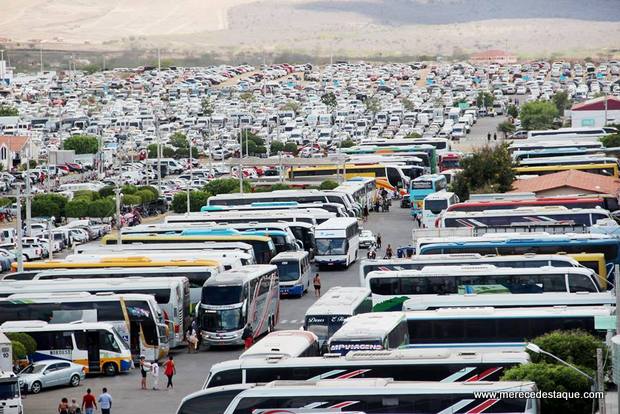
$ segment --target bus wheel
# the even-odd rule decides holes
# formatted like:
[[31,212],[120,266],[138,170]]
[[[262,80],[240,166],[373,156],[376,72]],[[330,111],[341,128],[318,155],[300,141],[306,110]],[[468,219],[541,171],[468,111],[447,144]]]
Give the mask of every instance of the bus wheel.
[[107,376],[113,376],[117,375],[117,368],[115,364],[113,363],[105,363],[103,367],[103,373]]

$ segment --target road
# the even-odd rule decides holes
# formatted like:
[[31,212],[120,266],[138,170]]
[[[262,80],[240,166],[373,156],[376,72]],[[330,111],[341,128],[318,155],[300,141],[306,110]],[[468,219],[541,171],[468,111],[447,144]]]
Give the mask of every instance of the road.
[[[191,392],[199,390],[207,377],[211,364],[231,359],[236,359],[241,352],[240,348],[224,348],[202,351],[197,354],[187,354],[183,348],[173,351],[178,373],[174,380],[176,389],[169,391],[141,391],[140,386],[140,377],[138,369],[130,373],[111,378],[95,376],[89,377],[78,388],[61,388],[45,391],[38,395],[27,395],[24,400],[25,413],[30,414],[46,414],[55,413],[58,402],[64,397],[80,400],[87,388],[91,388],[95,394],[99,394],[102,387],[107,387],[114,400],[113,413],[136,413],[173,414],[182,398]],[[400,209],[395,202],[389,213],[371,213],[369,220],[364,227],[381,233],[384,248],[390,243],[394,248],[410,243],[412,224],[408,209]],[[281,303],[281,320],[276,329],[296,329],[301,326],[306,309],[316,300],[311,291],[300,299],[283,299]],[[358,261],[345,270],[320,271],[324,291],[334,286],[357,286],[359,264]],[[160,385],[166,383],[162,374]],[[362,250],[360,256],[365,256],[365,250]]]

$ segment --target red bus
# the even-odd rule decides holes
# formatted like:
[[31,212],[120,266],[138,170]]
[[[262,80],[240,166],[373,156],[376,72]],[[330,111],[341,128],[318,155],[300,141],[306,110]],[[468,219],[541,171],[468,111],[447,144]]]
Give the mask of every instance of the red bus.
[[455,169],[460,168],[460,163],[461,155],[457,153],[449,152],[451,153],[447,153],[439,155],[439,171],[442,171],[450,169]]
[[514,209],[520,207],[563,206],[570,209],[582,208],[594,208],[599,207],[609,211],[614,211],[619,210],[618,201],[614,196],[608,195],[596,195],[594,196],[580,196],[562,197],[538,198],[514,200],[471,201],[454,204],[448,207],[446,211],[459,211],[472,212],[488,210]]

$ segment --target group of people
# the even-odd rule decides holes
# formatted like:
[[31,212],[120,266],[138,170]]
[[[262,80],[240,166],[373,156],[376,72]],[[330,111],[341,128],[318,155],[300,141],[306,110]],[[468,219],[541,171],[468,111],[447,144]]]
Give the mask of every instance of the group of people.
[[97,399],[93,394],[89,387],[83,397],[81,405],[79,405],[75,399],[72,399],[70,404],[67,398],[62,398],[57,410],[59,414],[93,414],[99,407],[102,414],[110,414],[112,405],[112,397],[108,392],[105,386]]
[[[152,386],[152,390],[159,390],[159,384],[160,368],[157,361],[147,362],[144,356],[140,356],[141,389],[145,390],[148,389],[147,382],[147,377],[150,375],[153,381]],[[163,364],[164,374],[168,380],[166,388],[173,388],[173,377],[176,373],[176,367],[172,355],[169,355],[167,361]]]
[[[374,211],[377,212],[381,211],[385,212],[389,211],[389,208],[391,204],[391,199],[387,190],[384,188],[374,197]],[[367,208],[364,212],[365,220],[367,220],[367,213],[366,215]]]

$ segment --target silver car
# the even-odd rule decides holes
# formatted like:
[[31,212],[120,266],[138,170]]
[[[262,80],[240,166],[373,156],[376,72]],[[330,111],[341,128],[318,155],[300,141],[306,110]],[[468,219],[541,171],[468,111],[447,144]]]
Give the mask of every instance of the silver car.
[[81,381],[85,378],[84,366],[67,361],[57,360],[42,360],[29,365],[19,372],[19,381],[21,389],[26,392],[37,394],[44,388],[69,385],[73,387],[79,386]]

